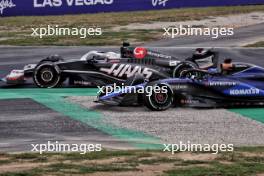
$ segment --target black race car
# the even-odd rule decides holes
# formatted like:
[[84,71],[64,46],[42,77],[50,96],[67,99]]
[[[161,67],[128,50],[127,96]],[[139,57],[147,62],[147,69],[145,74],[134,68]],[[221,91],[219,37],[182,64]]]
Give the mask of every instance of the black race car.
[[144,79],[153,80],[164,79],[170,77],[179,77],[184,70],[197,68],[200,69],[209,69],[217,67],[218,53],[212,50],[197,49],[193,55],[183,61],[171,56],[152,51],[142,47],[131,47],[128,43],[124,43],[121,49],[120,53],[91,51],[86,54],[77,60],[69,60],[65,61],[61,56],[54,55],[42,60],[37,64],[26,65],[24,70],[14,70],[2,80],[9,84],[25,84],[29,79],[33,78],[34,83],[39,87],[44,88],[51,88],[58,87],[68,80],[69,85],[90,86],[100,86],[115,83],[120,84],[125,82],[128,78],[133,76],[136,74],[141,74],[146,78]]

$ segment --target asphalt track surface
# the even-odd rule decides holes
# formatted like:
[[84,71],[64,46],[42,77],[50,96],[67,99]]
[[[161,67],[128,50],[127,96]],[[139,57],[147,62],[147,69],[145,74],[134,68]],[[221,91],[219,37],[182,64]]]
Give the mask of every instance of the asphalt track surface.
[[[32,143],[47,143],[48,140],[53,141],[58,141],[66,143],[102,143],[103,147],[119,149],[128,148],[134,148],[134,145],[125,142],[124,137],[120,139],[115,137],[112,131],[103,131],[95,125],[91,124],[85,124],[62,113],[58,113],[53,109],[40,104],[30,99],[11,99],[7,100],[0,100],[0,151],[29,151]],[[21,69],[25,64],[36,63],[41,59],[45,58],[47,55],[56,54],[63,56],[66,60],[71,59],[79,59],[82,55],[91,50],[110,51],[118,52],[120,48],[114,47],[103,47],[99,48],[89,47],[0,47],[0,76],[3,77],[12,69]],[[194,131],[189,131],[177,138],[170,138],[176,134],[165,133],[165,139],[163,133],[162,128],[156,129],[154,133],[150,131],[141,129],[152,123],[153,128],[159,121],[157,117],[154,121],[148,123],[144,121],[145,125],[141,126],[135,122],[146,115],[142,109],[136,110],[140,112],[132,114],[135,109],[131,108],[125,112],[128,112],[135,117],[135,121],[130,123],[134,119],[121,119],[125,115],[116,111],[110,113],[101,109],[103,115],[111,120],[114,125],[131,130],[138,131],[145,134],[160,138],[164,141],[168,141],[173,142],[173,139],[177,140],[190,139],[189,136],[201,135],[205,133],[197,133]],[[264,49],[226,48],[215,48],[220,54],[220,63],[225,57],[233,58],[235,61],[248,62],[262,66],[264,66],[264,62],[263,57],[264,53]],[[239,130],[234,134],[235,138],[229,138],[223,142],[232,142],[238,145],[257,145],[264,144],[264,142],[257,138],[258,134],[264,134],[263,125],[258,122],[256,123],[251,121],[245,125],[252,128],[256,126],[256,130],[251,131],[240,126],[235,126],[236,130],[240,128],[249,134],[243,139],[243,133]],[[175,56],[181,60],[191,55],[195,48],[189,48],[155,47],[150,49],[155,50]],[[213,133],[199,141],[191,140],[194,142],[208,142],[208,138],[215,140],[209,142],[221,142],[221,134]],[[195,112],[192,110],[181,110],[182,117]],[[163,112],[161,117],[172,117],[172,111]],[[218,130],[224,130],[227,122],[220,125]],[[229,122],[238,122],[232,118]],[[175,128],[171,128],[170,131],[176,132]],[[222,116],[226,113],[221,113],[217,116]],[[209,132],[214,126],[210,125]],[[217,121],[211,124],[220,124]],[[83,107],[94,109],[89,106]],[[245,142],[248,139],[252,139],[251,141]],[[133,124],[138,127],[134,129]],[[178,123],[175,120],[170,122]],[[202,129],[202,125],[197,128]],[[229,130],[233,126],[228,126]],[[150,119],[148,116],[144,119]],[[228,137],[227,132],[224,135]],[[111,122],[103,120],[107,123]],[[146,139],[142,136],[142,140]],[[189,125],[186,122],[185,126]],[[242,134],[242,137],[237,135]],[[103,107],[105,109],[110,107]],[[16,91],[14,88],[12,91]],[[126,125],[131,124],[132,126]]]
[[31,144],[45,144],[49,141],[53,142],[58,141],[62,143],[67,141],[67,144],[101,144],[107,148],[129,148],[129,145],[126,143],[116,139],[77,120],[71,119],[40,104],[36,102],[31,99],[11,99],[9,100],[1,100],[0,103],[1,108],[0,119],[0,151],[2,152],[23,151],[28,152],[33,149]]
[[209,36],[189,36],[177,37],[173,39],[166,39],[149,43],[148,46],[159,47],[187,47],[185,46],[192,47],[232,47],[243,46],[254,43],[257,41],[263,41],[264,39],[264,23],[259,24],[235,29],[234,31],[234,35],[232,36],[222,36],[216,39],[214,39]]

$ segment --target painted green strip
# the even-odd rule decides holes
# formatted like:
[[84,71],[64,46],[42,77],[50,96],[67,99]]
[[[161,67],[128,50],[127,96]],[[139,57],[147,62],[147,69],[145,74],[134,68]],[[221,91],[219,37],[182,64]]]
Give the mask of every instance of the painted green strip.
[[240,114],[241,115],[252,119],[260,122],[264,123],[264,108],[247,108],[243,109],[232,109],[229,111]]
[[33,88],[31,89],[1,89],[0,92],[0,99],[4,99],[21,98],[28,98],[32,96],[44,95],[57,96],[63,97],[70,96],[94,96],[96,95],[98,90],[94,88],[76,88],[54,89],[39,89]]
[[2,89],[0,93],[0,99],[28,98],[34,99],[35,101],[40,103],[53,110],[63,114],[73,119],[80,121],[89,125],[90,126],[100,130],[115,137],[130,143],[134,146],[141,149],[159,149],[162,147],[160,143],[160,139],[143,133],[131,130],[120,128],[112,125],[106,124],[102,122],[102,117],[103,117],[101,113],[88,110],[80,106],[66,101],[63,97],[74,96],[95,96],[98,89],[87,89],[81,88],[83,89]]

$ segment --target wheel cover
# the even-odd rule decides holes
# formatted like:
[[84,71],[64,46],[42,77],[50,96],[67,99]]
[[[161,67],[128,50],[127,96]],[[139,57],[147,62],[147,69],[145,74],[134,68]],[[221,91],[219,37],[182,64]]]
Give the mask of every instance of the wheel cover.
[[166,93],[164,92],[153,92],[152,95],[148,96],[148,99],[150,104],[154,109],[159,110],[164,110],[170,107],[173,101],[173,93],[171,89],[170,89],[168,85],[163,85],[161,86],[166,86],[167,91]]
[[53,78],[54,76],[52,71],[48,70],[43,70],[45,71],[42,71],[41,75],[41,79],[45,82],[50,82]]
[[36,70],[36,72],[34,76],[35,83],[40,87],[48,88],[52,88],[57,86],[60,81],[60,75],[57,69],[56,70],[56,66],[54,66],[51,64],[42,64],[44,65],[40,65]]
[[161,104],[165,103],[168,98],[168,94],[164,93],[158,93],[154,95],[155,99],[157,103]]

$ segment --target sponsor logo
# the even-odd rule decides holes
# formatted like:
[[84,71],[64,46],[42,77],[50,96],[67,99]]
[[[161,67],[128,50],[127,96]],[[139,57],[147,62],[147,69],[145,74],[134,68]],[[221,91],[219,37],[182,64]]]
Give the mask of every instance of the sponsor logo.
[[[173,57],[159,53],[157,53],[149,51],[148,54],[151,56],[161,58],[171,59]],[[178,63],[179,63],[179,62],[178,61]]]
[[169,64],[169,66],[176,66],[182,61],[170,61]]
[[13,2],[12,0],[3,0],[1,1],[0,2],[0,14],[2,15],[4,13],[4,9],[8,8],[12,8],[16,6]]
[[166,7],[166,3],[170,0],[152,0],[152,4],[154,7],[159,6],[161,6]]
[[59,7],[63,5],[63,3],[67,3],[65,4],[70,7],[73,6],[85,6],[102,5],[110,5],[114,3],[114,0],[63,0],[34,0],[34,7],[38,8],[47,7]]
[[223,82],[217,81],[214,81],[210,82],[205,83],[209,86],[234,86],[238,84],[235,82]]
[[256,95],[260,94],[260,90],[255,88],[250,88],[252,89],[238,89],[230,90],[230,95]]
[[148,53],[146,48],[136,47],[134,50],[134,57],[138,59],[143,59],[147,54]]
[[142,68],[141,66],[137,66],[133,67],[131,65],[127,64],[113,64],[111,68],[101,68],[100,71],[104,72],[110,75],[112,75],[116,77],[121,77],[125,76],[128,77],[126,78],[131,77],[138,73],[143,75],[147,79],[151,77],[153,73],[149,68]]
[[198,100],[186,99],[182,99],[180,100],[181,104],[197,104],[200,102]]
[[93,84],[91,82],[83,81],[74,80],[74,83],[72,84],[77,85],[90,86]]
[[188,88],[187,85],[175,85],[174,84],[173,89],[177,90],[186,89]]

